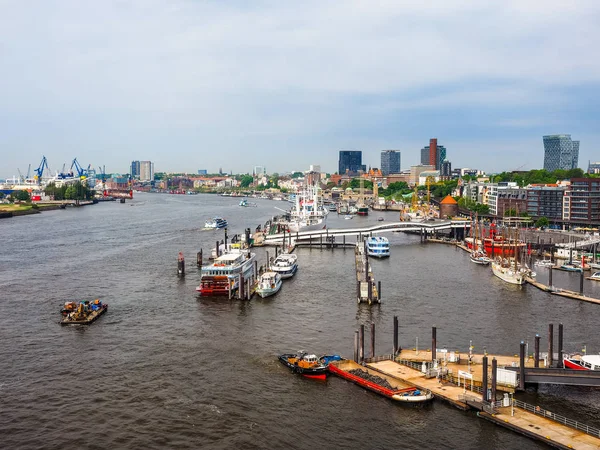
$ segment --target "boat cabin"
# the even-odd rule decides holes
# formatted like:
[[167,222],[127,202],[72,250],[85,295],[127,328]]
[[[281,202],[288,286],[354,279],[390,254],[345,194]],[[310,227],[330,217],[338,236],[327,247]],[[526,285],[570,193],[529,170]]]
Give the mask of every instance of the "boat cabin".
[[600,355],[586,355],[581,358],[581,366],[589,370],[600,370]]

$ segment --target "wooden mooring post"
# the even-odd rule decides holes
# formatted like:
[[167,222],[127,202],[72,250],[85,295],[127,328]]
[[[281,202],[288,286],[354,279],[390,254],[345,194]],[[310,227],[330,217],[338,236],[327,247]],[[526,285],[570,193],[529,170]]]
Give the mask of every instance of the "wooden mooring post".
[[519,390],[524,391],[525,389],[525,342],[521,340],[520,347],[520,352],[519,375]]
[[435,324],[432,328],[432,347],[431,351],[432,355],[432,362],[436,360],[436,356],[437,336],[437,330]]
[[539,368],[539,362],[540,342],[540,338],[539,334],[536,334],[535,338],[534,349],[534,366],[535,368]]
[[553,324],[549,324],[548,331],[548,366],[546,367],[552,367],[553,365]]
[[371,357],[374,358],[375,358],[375,322],[371,323]]
[[497,361],[495,357],[493,357],[492,362],[492,366],[491,387],[491,396],[490,401],[495,402],[496,400],[497,378]]
[[363,363],[365,358],[365,328],[364,323],[360,325],[359,337],[360,341],[359,356],[361,363]]
[[482,359],[483,368],[482,369],[482,401],[487,403],[488,399],[488,359],[487,355],[484,355]]
[[203,252],[201,248],[200,250],[197,254],[197,265],[198,267],[202,267],[203,256]]
[[359,332],[360,331],[356,330],[354,336],[354,361],[358,363],[360,363],[359,358]]
[[179,252],[178,257],[178,261],[177,265],[178,269],[178,275],[182,277],[185,276],[185,262],[184,257],[182,252]]
[[398,316],[394,316],[393,335],[393,350],[394,358],[397,354],[399,349],[398,346]]

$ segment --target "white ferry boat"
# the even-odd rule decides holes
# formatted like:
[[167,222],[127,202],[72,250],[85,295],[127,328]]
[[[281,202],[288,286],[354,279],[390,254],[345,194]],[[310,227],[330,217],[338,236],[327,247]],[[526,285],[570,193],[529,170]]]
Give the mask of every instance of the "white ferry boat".
[[326,229],[326,219],[328,212],[318,194],[319,188],[315,186],[307,186],[302,192],[297,194],[295,200],[295,205],[290,214],[290,219],[288,227],[291,232],[318,230]]
[[370,256],[381,258],[390,256],[390,251],[389,240],[385,237],[376,236],[378,237],[369,237],[367,240],[367,255]]
[[240,275],[246,280],[254,278],[254,262],[256,255],[248,250],[243,250],[230,245],[223,255],[217,257],[211,264],[201,267],[201,279],[200,284],[196,289],[202,296],[218,296],[223,295],[227,296],[239,287]]
[[215,217],[211,219],[210,219],[205,222],[205,228],[210,229],[219,229],[226,228],[228,224],[226,220],[220,217]]

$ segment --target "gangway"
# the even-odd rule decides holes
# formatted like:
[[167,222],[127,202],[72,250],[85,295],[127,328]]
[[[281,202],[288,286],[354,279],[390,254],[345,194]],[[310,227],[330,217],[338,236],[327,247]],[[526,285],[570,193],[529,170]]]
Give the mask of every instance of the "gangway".
[[[400,232],[419,232],[429,235],[437,231],[453,230],[452,229],[465,231],[471,227],[470,222],[463,220],[436,220],[432,221],[425,221],[419,222],[415,221],[395,222],[364,227],[337,229],[331,229],[304,231],[286,234],[297,243],[303,241],[318,240],[324,237],[330,239],[338,237],[356,237],[358,240],[367,235],[397,231]],[[284,232],[265,236],[265,245],[278,244],[286,235]]]

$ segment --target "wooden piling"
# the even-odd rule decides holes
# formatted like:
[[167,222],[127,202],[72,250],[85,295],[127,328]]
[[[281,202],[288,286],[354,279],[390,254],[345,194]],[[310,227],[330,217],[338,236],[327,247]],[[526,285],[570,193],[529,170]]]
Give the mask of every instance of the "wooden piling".
[[178,257],[178,275],[183,276],[181,277],[185,276],[185,262],[184,257],[182,252],[179,252]]
[[483,368],[482,371],[482,401],[487,403],[488,399],[488,359],[487,355],[484,355],[482,359]]
[[394,316],[393,335],[393,348],[394,358],[398,352],[398,316]]
[[220,251],[219,242],[217,239],[216,244],[216,248],[215,246],[216,251],[215,253],[216,257],[219,257],[220,255]]
[[580,295],[583,295],[584,285],[584,275],[583,266],[582,266],[580,274],[580,284],[579,291]]
[[563,324],[559,322],[558,333],[558,356],[557,367],[559,368],[563,368]]
[[354,358],[355,362],[360,363],[359,358],[359,332],[360,331],[356,330],[354,336]]
[[253,274],[255,281],[258,277],[258,262],[255,258],[254,263],[254,269]]
[[346,235],[343,235],[343,247],[345,247],[346,239]]
[[552,288],[553,284],[553,266],[550,266],[549,269],[549,287]]
[[228,236],[227,229],[225,226],[224,231],[224,241],[225,251],[227,248]]
[[371,323],[371,357],[374,358],[375,358],[375,322]]
[[361,324],[358,335],[360,342],[359,341],[358,356],[359,357],[361,363],[365,361],[365,326]]
[[243,274],[239,274],[238,287],[238,299],[240,299],[240,300],[244,298],[244,279],[242,275]]
[[552,367],[553,365],[553,324],[549,324],[548,331],[548,366],[546,367]]
[[379,280],[378,283],[378,288],[377,292],[378,296],[378,300],[381,300],[381,280]]
[[525,389],[525,343],[521,340],[520,347],[520,352],[519,375],[519,390],[524,391]]
[[491,390],[491,396],[490,401],[495,402],[496,400],[497,378],[497,361],[495,357],[493,357],[492,362],[492,369]]
[[433,326],[432,329],[432,361],[435,361],[436,359],[437,336],[437,331],[436,326]]
[[275,258],[279,257],[278,256],[278,246],[275,246]]
[[323,245],[323,238],[322,234],[319,235],[320,241],[320,248],[322,251]]
[[198,267],[202,267],[202,263],[203,257],[202,248],[197,254],[197,265]]
[[539,334],[536,334],[535,338],[534,355],[534,366],[535,368],[539,368],[539,360],[540,342],[540,338]]

